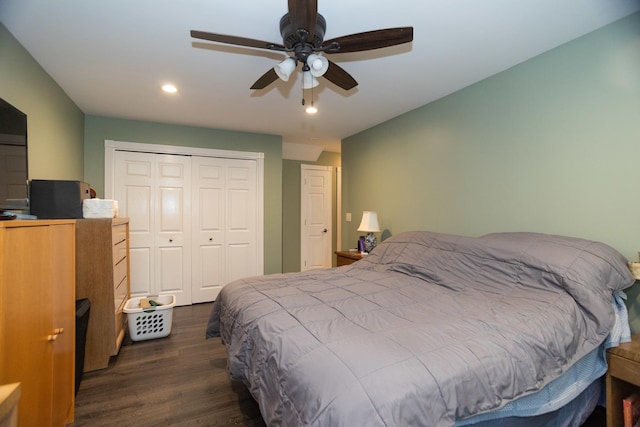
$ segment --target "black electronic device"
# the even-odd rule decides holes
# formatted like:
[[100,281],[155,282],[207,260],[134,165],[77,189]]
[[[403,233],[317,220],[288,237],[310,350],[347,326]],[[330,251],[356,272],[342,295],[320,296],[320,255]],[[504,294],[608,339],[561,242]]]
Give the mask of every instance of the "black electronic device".
[[90,198],[90,185],[81,181],[55,180],[30,180],[30,214],[35,216],[39,219],[76,219],[83,218],[83,200]]

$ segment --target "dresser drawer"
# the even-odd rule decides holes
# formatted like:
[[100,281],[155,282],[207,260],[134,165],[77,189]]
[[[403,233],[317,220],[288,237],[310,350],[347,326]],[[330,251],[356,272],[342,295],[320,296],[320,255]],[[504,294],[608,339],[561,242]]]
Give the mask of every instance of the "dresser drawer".
[[113,250],[113,265],[115,266],[122,261],[123,261],[127,254],[127,244],[126,240],[124,240],[114,245]]
[[114,289],[118,287],[123,280],[127,275],[127,262],[126,258],[117,263],[113,268],[113,283]]
[[118,308],[126,301],[128,294],[127,280],[126,275],[122,277],[121,282],[117,284],[114,290],[114,308]]
[[117,244],[126,240],[126,236],[127,224],[122,224],[118,225],[112,226],[112,246],[116,246]]
[[127,322],[127,315],[123,311],[127,300],[123,300],[122,304],[116,308],[114,317],[115,319],[114,329],[116,340],[116,345],[114,349],[112,349],[111,355],[117,354],[122,342],[125,333],[125,329]]

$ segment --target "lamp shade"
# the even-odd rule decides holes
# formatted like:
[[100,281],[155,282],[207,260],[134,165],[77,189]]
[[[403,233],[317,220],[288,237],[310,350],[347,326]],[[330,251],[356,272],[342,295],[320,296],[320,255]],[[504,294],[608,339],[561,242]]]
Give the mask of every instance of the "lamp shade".
[[288,57],[280,63],[275,66],[274,70],[280,79],[287,82],[289,78],[295,69],[297,64],[295,59],[291,57]]
[[315,77],[320,77],[325,74],[328,69],[329,65],[329,61],[324,57],[320,55],[314,54],[310,54],[307,59],[307,64],[310,70],[308,71]]
[[380,230],[378,222],[377,213],[372,211],[363,211],[362,220],[357,230],[363,232],[379,232]]
[[319,83],[317,79],[308,71],[304,71],[303,74],[303,88],[306,89],[310,89],[315,87],[319,85]]

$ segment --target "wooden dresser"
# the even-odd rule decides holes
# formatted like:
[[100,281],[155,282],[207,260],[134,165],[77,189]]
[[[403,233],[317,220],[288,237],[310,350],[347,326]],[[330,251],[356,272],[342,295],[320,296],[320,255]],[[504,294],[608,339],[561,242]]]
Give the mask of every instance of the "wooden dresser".
[[81,219],[76,222],[76,299],[88,298],[91,302],[85,349],[84,372],[107,368],[109,363],[110,357],[117,354],[124,338],[126,327],[126,315],[123,311],[124,306],[130,295],[129,238],[129,218],[115,218],[111,219]]
[[21,390],[17,420],[19,426],[63,426],[74,419],[75,364],[75,255],[74,220],[12,220],[0,222],[0,384],[19,382]]

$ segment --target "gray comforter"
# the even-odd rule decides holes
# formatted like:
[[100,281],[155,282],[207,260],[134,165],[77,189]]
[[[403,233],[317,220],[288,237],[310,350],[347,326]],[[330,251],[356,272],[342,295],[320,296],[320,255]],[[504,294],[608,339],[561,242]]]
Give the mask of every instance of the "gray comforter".
[[536,391],[567,370],[574,362],[601,344],[613,326],[612,292],[629,287],[634,281],[621,254],[601,243],[574,238],[530,233],[499,233],[473,238],[425,232],[409,232],[387,239],[362,261],[344,267],[300,273],[272,275],[236,281],[224,287],[213,308],[207,328],[207,337],[220,336],[228,351],[228,368],[233,379],[242,380],[256,399],[267,424],[286,426],[453,426],[455,420],[498,408],[509,401]]

